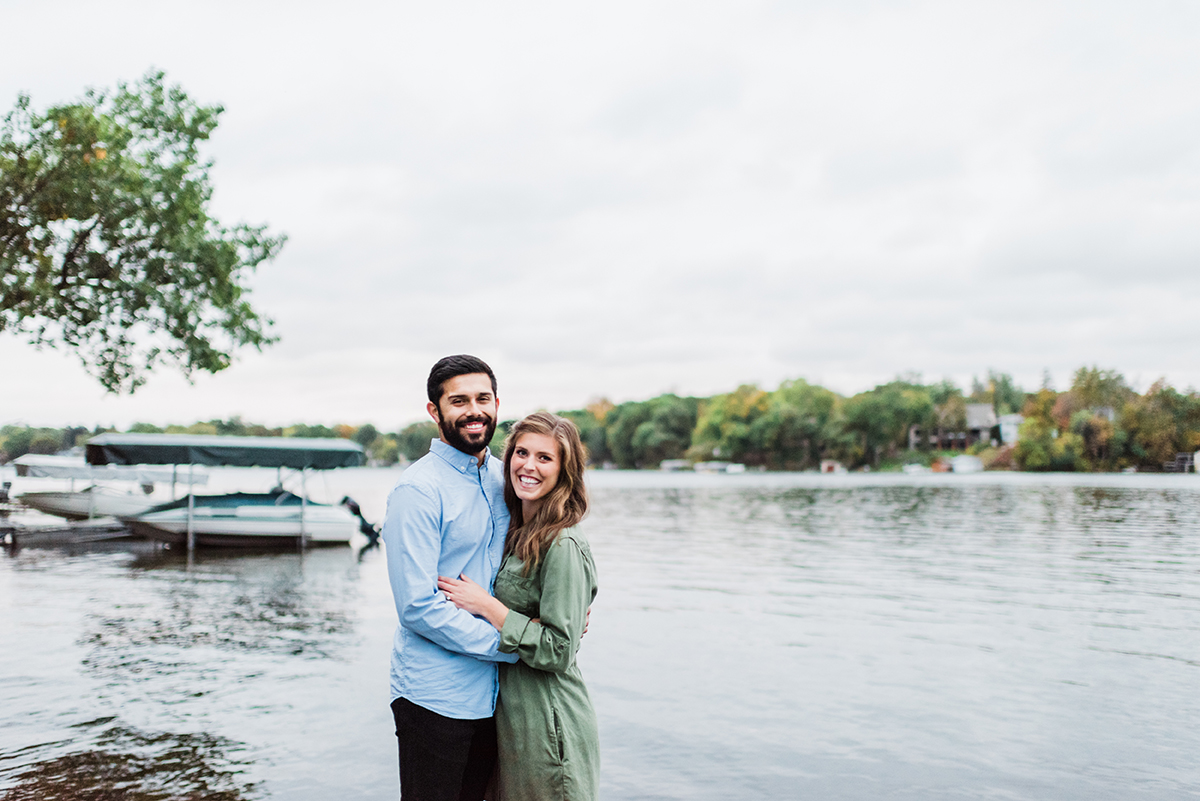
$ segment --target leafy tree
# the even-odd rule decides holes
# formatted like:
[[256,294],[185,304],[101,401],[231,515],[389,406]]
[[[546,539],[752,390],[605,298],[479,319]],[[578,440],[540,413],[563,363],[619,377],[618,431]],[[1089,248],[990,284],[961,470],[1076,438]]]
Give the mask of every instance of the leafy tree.
[[581,439],[587,449],[589,462],[593,464],[600,464],[613,460],[607,446],[606,434],[603,422],[608,413],[615,407],[606,401],[590,404],[582,410],[559,411],[559,415],[568,419],[575,423],[580,432]]
[[368,454],[373,461],[382,465],[393,465],[399,460],[399,446],[397,440],[392,435],[379,435],[373,439],[367,448]]
[[218,435],[217,421],[211,422],[197,422],[187,426],[177,425],[168,425],[164,433],[173,434]]
[[1129,387],[1122,375],[1115,370],[1102,370],[1094,366],[1092,368],[1080,367],[1074,375],[1072,386],[1069,392],[1078,407],[1094,409],[1101,408],[1118,409],[1135,394]]
[[754,430],[755,423],[767,414],[771,406],[771,395],[755,385],[743,385],[731,393],[715,396],[701,405],[689,455],[698,461],[716,459],[740,462],[763,463],[761,444],[762,429]]
[[635,461],[639,466],[656,466],[664,460],[682,458],[690,445],[698,414],[698,400],[694,398],[681,398],[669,393],[649,401],[650,412],[649,419],[637,426],[633,433],[631,444]]
[[633,442],[638,427],[649,421],[653,409],[648,402],[627,402],[619,405],[607,414],[605,427],[607,449],[618,467],[629,469],[647,465],[639,465]]
[[997,416],[1018,412],[1024,406],[1026,394],[1021,388],[1017,386],[1011,375],[1004,373],[999,373],[989,370],[988,375],[989,384],[991,388],[992,400]]
[[839,456],[849,443],[844,431],[844,421],[841,416],[841,398],[831,391],[799,379],[785,382],[771,395],[767,412],[750,425],[750,438],[756,451],[755,462],[776,469],[801,469],[817,467],[822,459],[828,456]]
[[57,452],[61,449],[62,441],[61,432],[54,430],[41,430],[36,433],[30,441],[29,452],[35,454],[53,454]]
[[81,427],[69,427],[63,430],[63,440],[62,444],[64,449],[68,449],[85,444],[90,437],[88,429]]
[[596,433],[580,431],[593,454],[593,460],[604,461],[604,451],[621,468],[656,467],[662,460],[682,457],[692,443],[692,434],[696,424],[700,400],[695,398],[682,398],[673,394],[667,394],[645,401],[625,403],[607,410],[604,415],[605,438],[602,447],[592,448],[591,444],[601,445]]
[[278,428],[273,429],[259,424],[249,424],[244,422],[239,415],[226,420],[213,419],[208,423],[214,426],[218,435],[229,436],[282,436],[282,430]]
[[424,421],[408,425],[395,436],[399,451],[407,460],[414,461],[428,453],[431,441],[439,436],[438,426],[431,421]]
[[1127,462],[1144,467],[1159,469],[1164,463],[1173,461],[1178,452],[1193,452],[1200,448],[1200,397],[1193,393],[1183,394],[1173,389],[1162,379],[1152,385],[1143,396],[1135,396],[1123,407],[1120,417],[1121,426],[1127,437],[1125,448]]
[[41,454],[53,454],[64,448],[64,433],[61,429],[47,428],[36,428],[20,425],[9,425],[0,428],[0,462],[10,461],[28,453]]
[[855,436],[861,458],[876,466],[881,458],[894,455],[897,450],[906,445],[909,429],[929,420],[935,408],[929,391],[922,386],[898,380],[852,397],[845,402],[845,429]]
[[338,432],[324,425],[319,424],[315,425],[298,424],[283,429],[283,436],[290,437],[327,438],[339,438]]
[[1056,432],[1047,417],[1027,416],[1019,429],[1019,437],[1015,447],[1014,455],[1021,470],[1042,471],[1051,469],[1052,453]]
[[137,85],[119,84],[115,92],[88,90],[80,101],[35,112],[27,95],[21,95],[0,130],[0,329],[23,334],[34,345],[75,348],[84,366],[111,392],[136,390],[156,364],[175,363],[189,377],[195,369],[215,373],[229,366],[235,350],[247,346],[259,349],[272,342],[269,320],[259,315],[246,300],[248,275],[261,263],[277,254],[285,240],[258,226],[223,226],[208,214],[210,162],[201,159],[198,146],[212,135],[223,108],[195,104],[180,87],[166,87],[162,72],[150,72]]
[[[516,421],[512,420],[498,422],[495,431],[488,447],[492,454],[499,458],[503,459],[505,443],[508,435]],[[434,436],[439,434],[435,431]]]
[[368,450],[371,446],[380,435],[378,431],[374,425],[368,423],[356,429],[350,438]]
[[1123,452],[1128,433],[1120,429],[1107,416],[1088,410],[1081,410],[1072,415],[1068,432],[1078,436],[1081,450],[1081,458],[1077,460],[1076,469],[1092,470],[1110,470],[1116,467],[1117,457]]
[[1062,426],[1058,418],[1062,397],[1068,393],[1057,393],[1050,389],[1043,388],[1028,397],[1023,412],[1025,419],[1019,430],[1019,439],[1015,448],[1015,457],[1021,469],[1036,471],[1073,471],[1090,469],[1085,453],[1087,443],[1078,431],[1071,431],[1069,420]]

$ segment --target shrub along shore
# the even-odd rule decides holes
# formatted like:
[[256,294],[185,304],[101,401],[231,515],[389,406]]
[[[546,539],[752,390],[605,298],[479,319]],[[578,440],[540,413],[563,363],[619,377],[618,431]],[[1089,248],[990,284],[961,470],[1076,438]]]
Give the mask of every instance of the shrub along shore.
[[[1176,455],[1200,450],[1200,394],[1191,389],[1181,392],[1160,380],[1139,395],[1116,370],[1079,368],[1067,390],[1055,391],[1047,379],[1037,391],[1026,392],[1006,374],[990,372],[966,391],[949,381],[927,384],[910,375],[848,397],[801,379],[786,381],[772,391],[750,384],[710,398],[670,395],[616,404],[602,398],[579,410],[559,411],[578,424],[594,465],[624,468],[657,468],[663,460],[728,461],[771,470],[815,470],[823,460],[835,460],[850,468],[897,469],[908,463],[928,464],[945,453],[946,443],[957,443],[994,469],[1073,471],[1159,470],[1175,462]],[[299,437],[343,437],[363,444],[375,464],[386,465],[422,457],[438,431],[432,422],[415,423],[395,432],[384,432],[372,425],[298,425],[272,428],[235,419],[162,427],[138,422],[129,432]],[[0,427],[0,464],[28,453],[56,453],[82,445],[89,437],[110,429],[48,428],[8,425]],[[1022,414],[1017,443],[1001,443],[999,426],[967,436],[969,405],[976,409],[990,407],[994,417]],[[491,447],[498,452],[511,420],[500,424]]]

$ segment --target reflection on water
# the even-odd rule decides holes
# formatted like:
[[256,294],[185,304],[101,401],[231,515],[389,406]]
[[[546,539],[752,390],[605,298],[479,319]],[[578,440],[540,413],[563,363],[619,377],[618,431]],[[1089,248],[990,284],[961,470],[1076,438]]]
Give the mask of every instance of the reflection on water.
[[198,799],[210,801],[240,801],[254,797],[255,786],[243,778],[246,763],[238,758],[242,746],[219,737],[203,734],[146,733],[114,723],[111,717],[76,725],[77,738],[0,753],[0,783],[8,787],[0,797],[4,801],[46,801],[50,799],[71,799],[75,801],[168,801]]
[[[1200,482],[1012,476],[908,481],[768,475],[729,477],[598,474],[590,477],[594,511],[586,523],[602,584],[579,657],[600,719],[605,799],[967,799],[1179,799],[1200,797],[1195,765],[1200,735]],[[386,674],[394,614],[382,552],[343,549],[272,555],[200,553],[193,560],[144,546],[108,545],[64,550],[22,550],[0,560],[0,799],[29,798],[394,798],[398,789]],[[394,474],[369,476],[364,486],[338,488],[378,508]]]
[[1200,749],[1200,732],[1187,722],[1200,715],[1200,519],[1200,488],[1066,486],[1043,484],[801,486],[593,487],[594,514],[587,524],[601,573],[601,593],[581,658],[597,700],[606,752],[605,788],[613,798],[819,797],[824,798],[1191,798],[1200,795],[1194,756]]
[[[224,650],[253,651],[316,658],[334,656],[352,627],[352,608],[357,600],[351,584],[318,582],[305,574],[303,557],[298,554],[247,555],[236,553],[205,553],[190,563],[185,557],[162,552],[135,560],[130,567],[142,575],[134,576],[152,589],[151,596],[134,604],[122,603],[89,615],[92,630],[84,639],[98,655],[93,664],[104,657],[159,646],[186,648],[206,646]],[[186,580],[160,573],[176,574],[186,569]]]

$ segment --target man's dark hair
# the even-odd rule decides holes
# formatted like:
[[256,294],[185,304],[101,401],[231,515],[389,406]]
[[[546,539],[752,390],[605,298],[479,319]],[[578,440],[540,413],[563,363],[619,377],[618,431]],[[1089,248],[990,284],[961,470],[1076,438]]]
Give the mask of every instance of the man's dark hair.
[[483,360],[470,355],[460,354],[445,357],[439,360],[432,368],[427,381],[427,392],[429,400],[436,405],[440,404],[440,399],[444,393],[444,384],[447,380],[462,375],[481,373],[487,375],[490,379],[494,397],[498,395],[496,378],[492,370]]

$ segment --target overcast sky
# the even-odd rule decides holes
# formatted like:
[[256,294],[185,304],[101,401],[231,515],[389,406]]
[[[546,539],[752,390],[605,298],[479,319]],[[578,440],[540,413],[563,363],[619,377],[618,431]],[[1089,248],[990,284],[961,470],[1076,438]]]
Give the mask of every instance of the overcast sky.
[[70,353],[38,352],[11,335],[0,335],[0,421],[52,425],[186,422],[235,415],[267,423],[372,421],[386,429],[422,418],[427,369],[441,355],[466,351],[486,358],[499,374],[503,418],[547,408],[575,408],[594,398],[641,399],[667,391],[708,395],[752,381],[768,388],[799,376],[851,394],[910,371],[964,383],[995,368],[1034,388],[1047,368],[1061,389],[1082,363],[1121,369],[1140,389],[1163,375],[1182,389],[1200,382],[1200,6],[1189,2],[838,2],[374,3],[34,3],[1,1],[0,108],[27,90],[39,109],[159,68],[200,102],[227,109],[205,155],[215,160],[213,213],[223,222],[266,223],[291,237],[283,253],[254,276],[252,301],[275,321],[280,342],[192,385],[165,368],[132,397],[107,396]]

